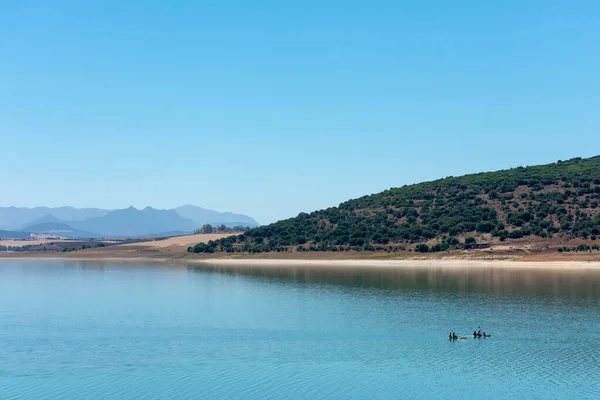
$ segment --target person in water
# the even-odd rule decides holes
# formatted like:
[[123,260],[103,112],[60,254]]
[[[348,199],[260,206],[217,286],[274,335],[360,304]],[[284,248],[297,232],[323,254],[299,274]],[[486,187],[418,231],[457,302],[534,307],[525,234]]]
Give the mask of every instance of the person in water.
[[453,334],[453,339],[455,339],[455,340],[459,338],[457,336],[453,331],[452,336]]
[[449,336],[450,341],[453,337],[452,336],[452,332],[451,333],[450,331]]
[[473,337],[476,337],[477,336],[477,332],[475,330],[473,333]]

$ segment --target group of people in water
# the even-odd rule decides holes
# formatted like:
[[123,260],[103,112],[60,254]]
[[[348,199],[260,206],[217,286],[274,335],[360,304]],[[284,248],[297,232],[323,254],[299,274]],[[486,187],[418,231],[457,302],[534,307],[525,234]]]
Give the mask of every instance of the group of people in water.
[[[473,338],[489,337],[492,336],[488,334],[480,329],[478,331],[474,331],[473,334]],[[450,332],[449,335],[449,339],[452,340],[465,339],[468,337],[464,336],[460,337],[455,334],[455,332]]]
[[491,336],[485,333],[487,332],[483,331],[483,333],[480,328],[479,331],[475,331],[473,332],[473,336],[474,338],[479,337],[488,337]]

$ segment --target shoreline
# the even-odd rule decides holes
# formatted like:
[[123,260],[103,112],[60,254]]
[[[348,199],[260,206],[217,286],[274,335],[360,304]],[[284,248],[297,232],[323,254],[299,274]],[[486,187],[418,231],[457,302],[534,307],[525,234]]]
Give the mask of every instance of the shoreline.
[[579,269],[600,269],[600,262],[582,262],[578,261],[564,262],[548,261],[542,262],[506,260],[476,260],[454,259],[415,259],[393,260],[306,260],[290,259],[286,260],[274,259],[210,259],[202,261],[206,264],[219,266],[250,267],[328,267],[349,268],[349,269],[370,267],[391,269],[414,268],[510,268],[558,269],[564,270]]
[[560,270],[600,270],[600,261],[521,261],[517,259],[426,259],[375,260],[371,259],[317,259],[249,258],[222,258],[154,257],[117,257],[91,256],[71,257],[0,256],[0,262],[5,261],[37,261],[90,262],[143,263],[180,265],[191,264],[218,267],[259,268],[281,268],[324,267],[355,269],[360,268],[379,268],[392,269],[415,268],[491,268],[537,269]]
[[343,267],[353,268],[370,267],[399,268],[417,267],[434,268],[438,267],[459,268],[471,267],[500,268],[527,268],[550,269],[600,269],[600,262],[588,261],[570,261],[566,262],[558,261],[527,261],[505,260],[479,260],[457,259],[415,259],[393,260],[296,260],[290,259],[286,260],[270,259],[209,259],[204,262],[208,264],[227,266],[238,266],[261,267],[270,266],[275,267],[280,266],[291,267],[314,266]]

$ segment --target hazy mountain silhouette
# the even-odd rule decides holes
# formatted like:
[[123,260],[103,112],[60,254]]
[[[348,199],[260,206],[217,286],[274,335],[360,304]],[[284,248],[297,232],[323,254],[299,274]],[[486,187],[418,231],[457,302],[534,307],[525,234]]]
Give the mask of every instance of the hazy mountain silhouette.
[[98,237],[99,235],[95,233],[78,230],[65,223],[59,222],[40,222],[28,226],[22,229],[21,232],[35,233],[40,234],[47,234],[57,236],[73,238],[89,238]]
[[87,208],[79,209],[67,206],[54,208],[44,207],[29,208],[21,207],[0,207],[0,229],[15,231],[19,230],[28,225],[40,222],[52,222],[49,220],[36,221],[47,216],[52,216],[56,218],[54,222],[61,221],[81,221],[89,218],[102,216],[109,212],[109,210],[98,209],[94,208]]
[[30,233],[26,232],[10,231],[4,230],[0,230],[0,240],[7,239],[26,239],[30,237]]
[[183,218],[173,210],[160,210],[147,207],[143,210],[139,210],[133,207],[125,209],[112,211],[101,217],[91,218],[84,221],[76,222],[72,222],[72,227],[81,230],[96,233],[103,236],[137,236],[156,235],[168,232],[192,233],[196,226],[191,220]]
[[49,223],[61,223],[61,220],[53,215],[44,215],[44,216],[35,220],[29,222],[24,225],[21,230],[25,231],[27,227],[40,224]]
[[229,212],[218,212],[191,205],[183,205],[185,206],[178,207],[174,209],[178,214],[185,218],[190,219],[195,223],[198,228],[205,224],[219,225],[223,224],[227,226],[248,226],[255,227],[259,225],[254,219],[246,215],[240,214],[236,214]]
[[139,210],[132,207],[120,210],[86,209],[78,209],[71,207],[61,207],[57,208],[39,207],[30,209],[13,207],[0,208],[0,229],[13,232],[19,231],[20,238],[23,232],[44,233],[73,237],[89,237],[146,236],[184,234],[190,233],[205,224],[233,226],[237,225],[250,226],[258,226],[257,222],[249,216],[224,212],[218,212],[190,205],[186,205],[172,210],[160,210],[149,207]]

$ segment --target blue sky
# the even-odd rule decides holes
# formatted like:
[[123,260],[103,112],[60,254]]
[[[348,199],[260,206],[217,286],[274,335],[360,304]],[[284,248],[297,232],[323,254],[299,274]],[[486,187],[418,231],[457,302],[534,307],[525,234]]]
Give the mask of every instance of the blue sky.
[[130,206],[168,208],[189,203],[213,209],[247,213],[263,224],[396,186],[453,175],[592,156],[600,153],[600,31],[598,2],[536,1],[392,1],[128,1],[99,1],[32,1],[4,2],[0,7],[0,167],[2,172],[0,206],[60,206],[119,208]]

